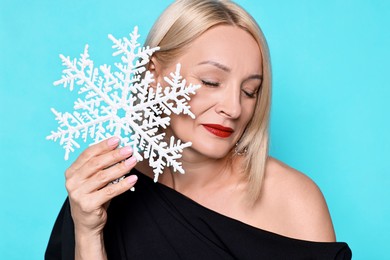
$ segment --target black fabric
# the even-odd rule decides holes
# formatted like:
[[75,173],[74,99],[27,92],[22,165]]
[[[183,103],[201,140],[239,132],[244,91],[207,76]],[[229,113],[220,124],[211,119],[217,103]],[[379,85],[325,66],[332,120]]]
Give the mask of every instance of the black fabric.
[[[108,219],[104,232],[104,238],[108,259],[229,259],[351,259],[351,251],[346,243],[328,243],[304,241],[286,237],[270,232],[255,228],[239,221],[227,217],[206,208],[170,188],[158,183],[154,183],[152,179],[133,169],[133,174],[137,174],[139,178],[134,192],[129,191],[113,199],[108,210]],[[60,212],[53,229],[45,255],[45,259],[74,259],[74,228],[68,200],[66,200]]]

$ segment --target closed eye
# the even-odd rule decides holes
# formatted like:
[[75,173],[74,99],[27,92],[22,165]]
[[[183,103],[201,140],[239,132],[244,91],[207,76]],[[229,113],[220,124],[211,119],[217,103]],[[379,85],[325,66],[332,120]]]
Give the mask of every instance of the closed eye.
[[243,89],[244,90],[242,90],[247,97],[252,98],[256,98],[257,95],[257,91],[252,92],[248,91],[247,91]]
[[202,84],[206,86],[215,87],[216,87],[220,86],[220,83],[218,82],[209,81],[205,80],[201,80]]

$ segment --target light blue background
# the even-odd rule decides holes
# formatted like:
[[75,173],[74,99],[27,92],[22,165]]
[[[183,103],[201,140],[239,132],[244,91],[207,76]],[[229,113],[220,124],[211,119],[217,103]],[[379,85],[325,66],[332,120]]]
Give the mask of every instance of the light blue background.
[[[271,154],[308,175],[320,186],[326,198],[333,218],[338,240],[348,242],[353,251],[354,259],[389,259],[388,252],[390,225],[390,180],[388,166],[390,151],[390,104],[389,64],[390,56],[390,1],[385,0],[273,1],[256,1],[242,0],[237,2],[249,10],[261,25],[268,39],[271,51],[274,75]],[[118,37],[126,36],[134,25],[139,25],[141,33],[145,35],[160,12],[168,5],[170,1],[134,1],[122,0],[104,1],[0,0],[0,178],[0,259],[42,259],[53,224],[66,195],[63,173],[71,162],[63,160],[63,149],[57,144],[44,139],[57,126],[50,107],[63,111],[71,109],[74,96],[68,90],[53,86],[52,82],[60,78],[62,69],[59,54],[78,56],[86,43],[90,44],[90,54],[97,64],[111,63],[111,44],[107,37],[108,32]],[[71,154],[71,160],[75,159],[77,154]]]

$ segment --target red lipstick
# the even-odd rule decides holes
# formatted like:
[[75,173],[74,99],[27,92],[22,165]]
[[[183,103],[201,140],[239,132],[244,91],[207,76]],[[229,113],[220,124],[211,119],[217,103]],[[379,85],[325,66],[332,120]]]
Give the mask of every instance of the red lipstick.
[[203,124],[204,128],[213,134],[219,137],[226,138],[230,136],[234,131],[232,128],[221,126],[223,125],[213,124]]

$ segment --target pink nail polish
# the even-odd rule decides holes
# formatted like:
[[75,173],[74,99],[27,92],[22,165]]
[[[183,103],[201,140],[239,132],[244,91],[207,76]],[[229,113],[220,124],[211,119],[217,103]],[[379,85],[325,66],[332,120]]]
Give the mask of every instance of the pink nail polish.
[[110,146],[114,146],[118,144],[120,140],[118,137],[113,137],[109,139],[108,140],[108,145]]
[[130,155],[132,152],[132,148],[130,147],[123,147],[122,149],[121,147],[120,154],[123,155]]
[[135,157],[131,157],[125,161],[125,165],[127,166],[131,166],[135,165],[137,161]]
[[132,184],[136,182],[138,178],[136,175],[132,175],[127,178],[127,182],[130,184]]

